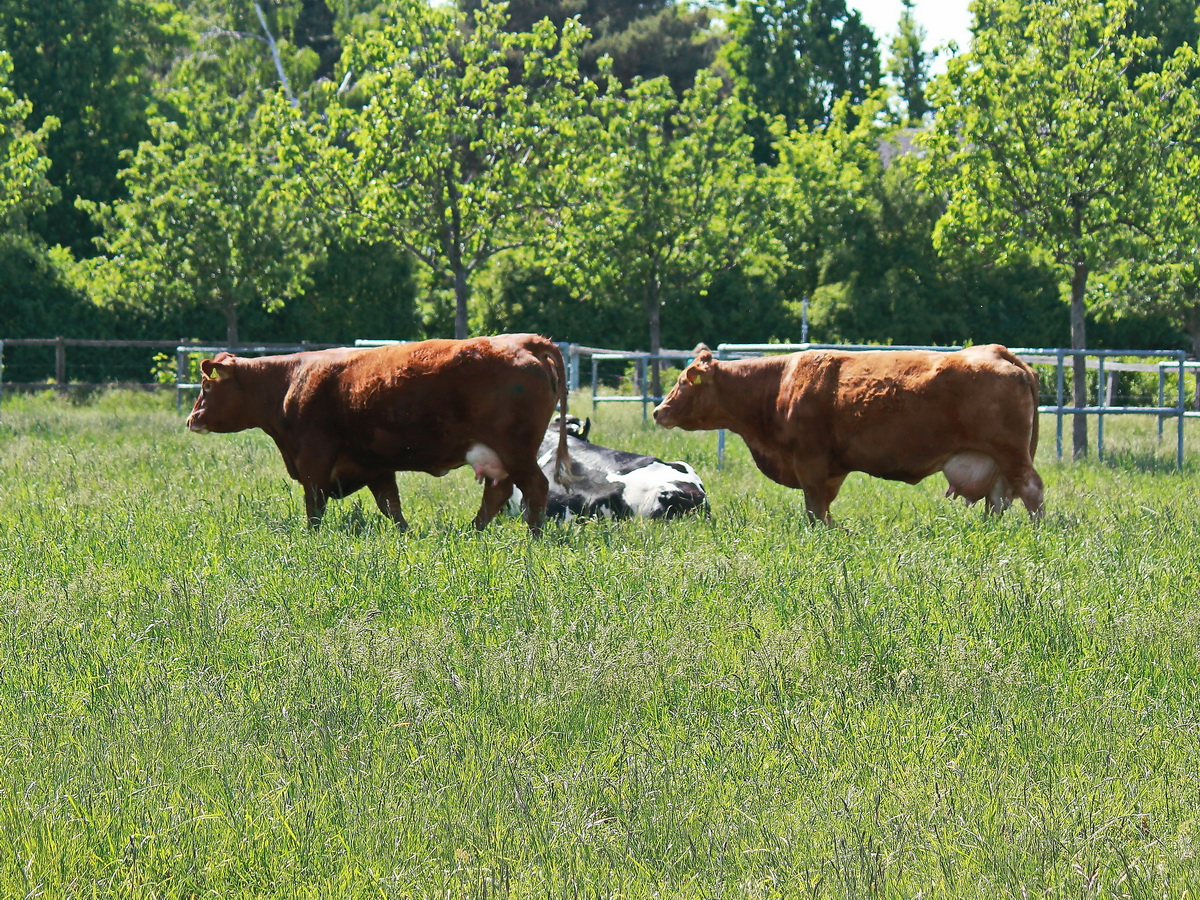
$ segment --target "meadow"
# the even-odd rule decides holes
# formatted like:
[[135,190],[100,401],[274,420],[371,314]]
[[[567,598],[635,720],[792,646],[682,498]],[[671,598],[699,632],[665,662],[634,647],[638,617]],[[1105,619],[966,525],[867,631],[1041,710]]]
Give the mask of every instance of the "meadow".
[[411,532],[399,537],[364,494],[333,504],[321,531],[303,526],[301,495],[265,434],[191,436],[166,396],[105,394],[76,405],[54,397],[5,397],[0,423],[0,897],[244,898],[1180,897],[1200,890],[1200,422],[1189,422],[1187,467],[1175,472],[1172,439],[1156,444],[1150,419],[1110,420],[1105,461],[1056,462],[1051,418],[1044,419],[1038,465],[1047,484],[1047,518],[1035,527],[1019,506],[999,520],[943,498],[940,476],[915,487],[851,476],[832,510],[841,528],[809,527],[799,494],[766,482],[736,438],[719,472],[715,436],[654,430],[631,405],[600,408],[591,435],[598,443],[692,461],[706,481],[714,510],[707,520],[552,525],[538,542],[513,518],[479,535],[467,528],[479,501],[469,472],[400,478]]

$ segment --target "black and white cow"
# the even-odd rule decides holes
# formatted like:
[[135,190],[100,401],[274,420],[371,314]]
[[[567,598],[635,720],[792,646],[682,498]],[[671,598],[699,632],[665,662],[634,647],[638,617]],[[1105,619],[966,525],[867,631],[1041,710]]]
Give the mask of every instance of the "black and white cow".
[[[577,517],[619,519],[636,517],[670,519],[695,511],[708,512],[709,506],[703,484],[694,469],[685,462],[666,462],[660,459],[599,446],[587,441],[591,422],[568,415],[567,440],[575,481],[569,490],[554,479],[554,454],[558,439],[558,419],[553,420],[548,427],[539,452],[539,463],[551,483],[546,516],[566,520]],[[509,506],[511,512],[519,512],[520,493],[515,491]]]

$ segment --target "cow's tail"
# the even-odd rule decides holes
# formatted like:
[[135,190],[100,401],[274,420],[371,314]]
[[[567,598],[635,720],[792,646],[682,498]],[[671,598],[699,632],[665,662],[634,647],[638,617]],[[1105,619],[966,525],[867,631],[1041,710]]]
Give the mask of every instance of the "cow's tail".
[[1024,374],[1032,396],[1032,417],[1030,443],[1030,460],[1035,457],[1039,439],[1039,408],[1040,404],[1039,377],[1034,369],[1006,348],[1000,347],[1000,355],[1005,359],[1021,369]]
[[575,480],[567,444],[568,383],[565,363],[559,345],[547,340],[544,343],[538,356],[547,370],[552,384],[556,386],[559,409],[559,436],[555,466],[555,480],[564,487],[570,487]]

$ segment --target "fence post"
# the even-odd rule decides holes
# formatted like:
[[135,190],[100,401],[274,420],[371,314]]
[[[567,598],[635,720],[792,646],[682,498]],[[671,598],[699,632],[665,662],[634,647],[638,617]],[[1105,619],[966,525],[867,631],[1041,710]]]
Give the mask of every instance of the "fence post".
[[568,350],[567,354],[568,368],[569,390],[576,393],[580,388],[580,361],[579,345],[572,343],[567,345]]
[[0,403],[3,399],[3,379],[4,365],[3,361],[4,341],[0,338]]
[[176,409],[179,414],[182,410],[182,384],[186,383],[185,378],[187,371],[188,354],[182,346],[178,346],[176,350]]
[[[1160,364],[1158,375],[1158,405],[1160,408],[1164,407],[1165,401],[1165,367]],[[1164,414],[1160,412],[1157,416],[1157,424],[1158,438],[1161,442],[1163,435],[1163,428]]]
[[597,396],[598,390],[598,360],[594,352],[591,357],[592,367],[592,386],[593,408],[593,414],[595,414],[598,406]]
[[649,365],[650,357],[648,355],[639,357],[638,362],[638,376],[642,397],[641,403],[643,415],[643,422],[647,421],[647,403],[649,399]]
[[1056,348],[1057,359],[1056,366],[1056,446],[1057,458],[1061,461],[1063,454],[1063,418],[1064,384],[1064,351],[1060,348]]
[[1186,404],[1185,399],[1186,386],[1185,377],[1185,363],[1186,353],[1181,350],[1176,352],[1178,368],[1178,387],[1177,408],[1178,412],[1177,425],[1177,467],[1181,472],[1183,468],[1184,442],[1184,428]]
[[[718,435],[717,458],[717,466],[718,470],[723,470],[726,445],[726,433],[725,429],[718,429]],[[726,358],[726,352],[723,346],[719,344],[717,354],[718,361]]]
[[55,379],[60,392],[66,392],[66,349],[65,340],[62,336],[55,338]]
[[1106,406],[1106,390],[1105,355],[1099,355],[1098,364],[1097,402],[1099,410],[1097,414],[1097,460],[1104,460],[1104,410]]

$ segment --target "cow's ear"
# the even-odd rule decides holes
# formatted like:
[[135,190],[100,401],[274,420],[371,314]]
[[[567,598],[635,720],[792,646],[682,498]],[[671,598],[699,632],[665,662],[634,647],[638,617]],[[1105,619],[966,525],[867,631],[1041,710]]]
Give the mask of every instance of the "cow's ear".
[[232,367],[225,363],[210,359],[204,359],[201,364],[201,371],[204,376],[214,381],[219,381],[232,374]]

